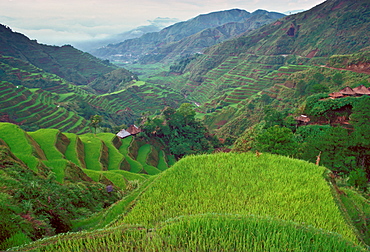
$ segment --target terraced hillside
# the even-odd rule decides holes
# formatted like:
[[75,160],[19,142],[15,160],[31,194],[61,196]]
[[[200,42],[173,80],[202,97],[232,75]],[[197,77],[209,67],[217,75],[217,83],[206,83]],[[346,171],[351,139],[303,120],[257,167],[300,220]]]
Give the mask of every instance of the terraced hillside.
[[[265,154],[257,158],[253,153],[231,154],[221,154],[205,155],[185,158],[147,184],[140,193],[128,201],[124,199],[113,206],[103,215],[97,217],[113,220],[109,225],[102,229],[89,232],[72,233],[46,239],[25,246],[11,249],[15,251],[28,251],[34,249],[49,251],[56,249],[67,250],[88,250],[117,251],[123,250],[144,251],[162,250],[205,251],[264,251],[268,248],[278,251],[292,250],[297,251],[364,251],[363,243],[357,239],[356,231],[348,220],[346,213],[339,202],[339,197],[325,178],[326,168],[285,157]],[[112,215],[114,209],[119,216],[115,220]],[[97,218],[90,218],[91,222],[98,223]]]
[[[134,80],[127,82],[121,81],[122,87],[119,91],[102,95],[96,95],[89,88],[85,87],[87,90],[72,84],[56,75],[48,73],[24,61],[8,56],[0,56],[0,73],[2,77],[0,92],[2,106],[0,110],[1,115],[10,118],[4,121],[15,122],[22,125],[26,130],[35,130],[39,128],[58,128],[65,132],[84,133],[88,132],[87,121],[92,114],[103,114],[106,121],[112,125],[131,124],[144,112],[149,111],[153,113],[162,109],[166,106],[177,107],[186,100],[178,93],[170,88],[164,87],[163,85],[138,82]],[[121,77],[120,72],[127,73],[124,69],[113,75],[117,78]]]
[[216,98],[228,104],[234,105],[245,99],[253,96],[263,90],[279,83],[279,79],[284,73],[281,68],[280,73],[273,72],[281,67],[292,65],[324,65],[332,54],[356,53],[364,47],[368,46],[368,41],[364,40],[367,28],[369,27],[369,3],[363,0],[354,2],[337,0],[324,2],[308,11],[285,17],[245,35],[208,48],[204,53],[190,60],[182,67],[182,71],[178,73],[188,80],[181,88],[190,93],[189,98],[199,104],[204,104]]
[[88,134],[77,135],[70,133],[64,134],[60,131],[56,129],[41,129],[34,132],[27,133],[21,129],[16,125],[9,123],[0,123],[0,139],[4,140],[9,146],[11,151],[21,160],[36,172],[42,172],[45,170],[50,170],[54,172],[58,181],[63,184],[65,181],[92,180],[101,181],[103,177],[122,188],[126,186],[122,175],[132,173],[153,174],[157,174],[168,168],[168,160],[172,157],[167,157],[156,147],[136,140],[130,137],[121,140],[112,133]]
[[203,103],[219,96],[224,96],[224,101],[228,103],[237,103],[242,100],[254,95],[271,85],[271,79],[267,76],[279,68],[284,60],[284,58],[280,56],[271,56],[271,57],[251,55],[242,55],[238,56],[232,56],[221,64],[210,71],[203,77],[204,81],[200,85],[188,83],[187,85],[191,87],[196,87],[192,90],[189,90],[191,93],[190,97],[200,103]]
[[57,104],[58,95],[39,89],[29,89],[21,85],[16,86],[9,82],[4,82],[0,82],[0,114],[2,117],[2,121],[6,121],[13,122],[30,130],[36,130],[40,128],[55,128],[60,129],[66,132],[84,133],[89,131],[88,125],[88,121],[73,111],[71,111]]

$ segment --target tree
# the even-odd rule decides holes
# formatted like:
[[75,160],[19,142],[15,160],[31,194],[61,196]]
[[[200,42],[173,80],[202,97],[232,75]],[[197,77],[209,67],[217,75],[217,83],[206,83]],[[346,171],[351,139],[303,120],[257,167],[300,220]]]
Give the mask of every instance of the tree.
[[296,156],[298,152],[298,143],[295,141],[294,136],[291,130],[287,128],[278,126],[271,127],[257,136],[256,141],[256,149],[259,151],[282,155],[287,156]]
[[355,168],[355,158],[349,149],[349,139],[348,130],[344,128],[338,127],[331,127],[321,134],[315,137],[310,137],[305,145],[304,151],[302,155],[302,158],[311,162],[316,162],[316,157],[321,151],[321,162],[319,163],[333,171],[348,174],[349,171]]
[[351,136],[350,148],[356,153],[357,165],[366,171],[366,172],[370,178],[370,116],[370,96],[364,96],[360,98],[359,97],[357,103],[354,104],[351,116],[350,117],[350,122],[353,126],[354,130]]
[[95,116],[91,116],[90,126],[95,129],[94,134],[95,135],[96,135],[97,129],[99,126],[99,125],[102,121],[102,116],[98,115],[93,115]]
[[146,121],[142,128],[147,138],[154,137],[160,138],[161,142],[167,147],[167,151],[175,155],[176,158],[180,158],[186,155],[200,153],[211,152],[217,144],[215,138],[210,135],[206,127],[202,123],[201,121],[195,118],[195,112],[193,106],[188,103],[184,103],[176,110],[169,107],[162,111],[161,115]]
[[341,73],[337,73],[333,75],[332,80],[335,84],[339,86],[340,85],[343,83],[343,74]]

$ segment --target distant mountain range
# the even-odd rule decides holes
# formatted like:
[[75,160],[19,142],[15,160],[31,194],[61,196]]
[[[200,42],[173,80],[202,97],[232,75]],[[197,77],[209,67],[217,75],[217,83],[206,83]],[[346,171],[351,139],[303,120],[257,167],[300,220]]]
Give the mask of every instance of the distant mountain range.
[[73,45],[82,50],[88,52],[93,51],[101,47],[111,44],[119,43],[126,40],[140,37],[146,33],[157,32],[166,27],[175,23],[179,22],[181,20],[174,18],[164,18],[158,17],[153,20],[147,20],[151,23],[148,25],[140,26],[128,31],[108,36],[107,38],[94,40],[90,41],[76,42]]
[[139,60],[143,63],[148,63],[166,60],[173,60],[178,57],[203,51],[205,48],[221,42],[262,26],[284,16],[284,14],[260,10],[250,13],[244,10],[233,9],[225,11],[215,12],[198,16],[185,22],[180,22],[165,28],[158,32],[146,33],[139,38],[129,39],[117,44],[112,44],[91,52],[95,56],[105,59],[131,62]]

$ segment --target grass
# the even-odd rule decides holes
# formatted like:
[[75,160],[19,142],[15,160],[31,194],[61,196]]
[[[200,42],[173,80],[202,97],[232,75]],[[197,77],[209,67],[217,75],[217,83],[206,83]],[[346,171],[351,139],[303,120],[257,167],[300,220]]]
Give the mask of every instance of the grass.
[[132,135],[121,140],[122,142],[122,144],[119,150],[124,156],[130,165],[130,172],[137,173],[139,173],[141,170],[142,172],[143,167],[139,162],[131,158],[128,154],[128,148],[133,140]]
[[81,165],[77,155],[77,140],[78,136],[76,134],[70,133],[64,133],[64,134],[70,141],[69,145],[67,147],[65,155],[66,158],[75,164],[81,167]]
[[167,163],[165,159],[165,153],[161,150],[159,153],[159,160],[157,168],[162,171],[166,170],[168,167]]
[[114,134],[110,133],[101,133],[97,134],[98,139],[99,138],[105,143],[108,148],[109,152],[109,165],[108,170],[115,170],[120,169],[120,165],[124,158],[123,154],[121,154],[117,148],[115,148],[112,142],[113,138],[116,137]]
[[160,170],[153,166],[147,164],[146,161],[148,156],[151,151],[151,146],[152,145],[146,144],[142,146],[141,146],[138,152],[137,162],[138,161],[142,165],[144,169],[148,174],[153,175],[160,173]]
[[58,134],[59,130],[55,129],[41,129],[34,132],[29,132],[28,134],[39,144],[41,148],[44,152],[48,160],[60,159],[64,158],[64,155],[55,147],[56,139],[56,135]]
[[[139,187],[134,190],[127,195],[121,200],[110,207],[106,210],[98,213],[86,219],[75,221],[73,224],[73,229],[78,230],[82,228],[86,230],[87,229],[91,229],[96,230],[104,227],[110,224],[110,223],[114,223],[117,218],[121,215],[130,210],[133,204],[138,198],[141,194],[153,181],[156,177],[152,176],[144,180],[144,177],[140,175],[136,175],[136,179],[139,181]],[[119,171],[109,171],[111,173],[115,173]]]
[[88,169],[90,169],[98,171],[102,170],[102,166],[100,162],[101,153],[102,147],[102,141],[98,138],[93,135],[95,134],[88,133],[87,134],[81,135],[80,138],[83,143],[84,143],[85,159],[86,165]]
[[366,244],[370,244],[370,234],[368,226],[368,222],[370,215],[370,207],[369,200],[364,197],[359,193],[353,190],[346,188],[340,188],[344,193],[340,195],[340,199],[344,206],[346,211],[351,219],[353,224],[357,229],[359,231],[360,235]]
[[[360,245],[351,227],[347,224],[333,198],[331,188],[323,176],[327,169],[304,161],[264,153],[258,158],[252,153],[220,153],[211,155],[192,156],[182,159],[171,168],[156,176],[152,176],[121,200],[105,210],[86,219],[73,222],[74,232],[85,228],[92,231],[63,234],[16,248],[11,251],[196,251],[345,251],[366,251]],[[92,174],[113,174],[136,176],[144,181],[145,176],[133,174],[125,171],[100,171],[86,170]],[[358,207],[364,201],[356,197],[352,197]]]
[[65,171],[66,166],[68,162],[68,160],[64,159],[55,159],[51,160],[47,160],[42,162],[48,167],[55,173],[56,179],[59,183],[64,183]]
[[356,237],[352,229],[348,226],[333,199],[330,188],[322,175],[326,169],[306,162],[268,154],[264,154],[259,158],[250,153],[239,154],[231,153],[223,154],[196,156],[182,159],[172,168],[162,173],[161,178],[143,194],[140,201],[130,213],[123,219],[123,223],[150,225],[178,216],[212,213],[223,214],[256,215],[290,221],[341,234],[345,238],[354,242]]

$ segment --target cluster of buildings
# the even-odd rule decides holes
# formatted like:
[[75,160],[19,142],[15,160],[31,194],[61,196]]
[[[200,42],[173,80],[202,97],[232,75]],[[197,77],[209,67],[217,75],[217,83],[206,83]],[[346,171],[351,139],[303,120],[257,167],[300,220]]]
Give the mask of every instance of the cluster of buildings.
[[[366,88],[364,85],[361,85],[353,89],[349,87],[348,86],[337,92],[330,93],[329,95],[329,99],[335,99],[347,97],[359,97],[365,95],[369,95],[370,97],[370,88]],[[297,126],[300,125],[306,125],[310,123],[310,119],[308,116],[304,115],[300,115],[300,116],[294,118],[297,122]],[[340,118],[338,119],[344,119],[341,121],[346,121],[345,118]]]
[[370,88],[367,88],[363,85],[361,85],[353,89],[349,87],[348,86],[338,92],[334,92],[329,94],[330,98],[334,99],[339,98],[351,96],[355,96],[370,95]]

